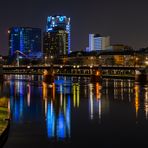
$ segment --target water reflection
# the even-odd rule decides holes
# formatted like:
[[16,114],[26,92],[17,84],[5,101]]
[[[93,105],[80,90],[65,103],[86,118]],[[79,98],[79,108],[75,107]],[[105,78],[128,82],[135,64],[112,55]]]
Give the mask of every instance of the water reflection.
[[15,75],[11,74],[13,75],[4,75],[4,80],[7,81],[12,81],[12,80],[14,81],[19,80],[23,81],[27,82],[25,81],[34,82],[42,82],[43,76],[41,75]]
[[102,111],[101,107],[102,109],[101,105],[102,107],[101,96],[101,87],[100,83],[96,82],[98,83],[94,84],[90,83],[89,86],[89,115],[91,120],[95,119],[94,118],[94,115],[97,114],[98,114],[99,120],[100,122],[101,120],[101,115]]
[[27,84],[27,103],[28,107],[30,107],[30,103],[31,91],[31,85],[29,84]]
[[[29,83],[27,80],[27,82],[23,80],[24,81],[18,80],[13,80],[13,79],[10,81],[6,81],[7,84],[8,82],[8,86],[6,86],[10,88],[10,91],[6,92],[9,93],[10,99],[10,108],[12,116],[12,120],[17,123],[20,123],[27,119],[27,120],[31,120],[32,117],[36,116],[37,113],[40,112],[41,106],[40,102],[38,102],[38,98],[36,101],[36,96],[40,97],[41,92],[39,87],[37,85],[35,91],[33,86],[32,88],[30,81]],[[40,118],[36,119],[39,120]],[[33,87],[33,91],[32,89]],[[34,101],[35,99],[35,102]]]
[[136,118],[137,120],[139,108],[139,92],[140,94],[139,90],[139,86],[137,85],[135,85],[135,106]]
[[[128,101],[132,105],[134,102],[135,114],[137,120],[138,116],[140,104],[144,106],[145,116],[146,120],[148,117],[148,90],[147,86],[144,87],[136,84],[132,81],[128,80],[112,80],[106,79],[102,84],[98,82],[96,83],[90,83],[87,85],[83,85],[79,82],[72,83],[68,78],[62,78],[58,77],[53,84],[47,84],[43,82],[42,85],[42,91],[44,103],[44,108],[45,116],[47,120],[47,124],[48,132],[49,137],[65,138],[68,134],[70,138],[70,133],[70,127],[71,104],[71,100],[74,108],[79,108],[83,98],[88,98],[89,102],[89,116],[92,121],[98,114],[98,120],[101,121],[102,114],[106,114],[109,110],[110,106],[110,99],[121,101]],[[16,122],[22,117],[23,111],[27,103],[27,107],[30,107],[31,103],[31,87],[32,87],[30,83],[25,83],[22,81],[17,81],[11,80],[9,84],[10,84],[10,105],[12,109],[13,113],[13,117]],[[144,104],[142,104],[142,100],[144,100]],[[59,131],[63,130],[63,132]]]
[[146,119],[148,119],[148,87],[146,87],[145,90],[145,98],[144,102],[145,114]]
[[70,95],[66,93],[67,91],[65,87],[61,84],[57,85],[57,96],[59,96],[59,98],[57,97],[56,99],[55,95],[56,87],[55,83],[49,86],[49,85],[43,82],[43,97],[45,104],[45,112],[47,129],[47,133],[49,138],[54,138],[61,139],[70,138],[70,125],[71,107],[71,100]]
[[13,82],[15,81],[10,81],[10,103],[11,103],[10,105],[12,109],[13,114],[12,118],[13,116],[13,120],[17,122],[21,119],[23,111],[24,100],[24,96],[25,90],[24,92],[23,88],[24,90],[23,83],[22,81],[17,81]]
[[139,119],[141,118],[141,115],[144,111],[145,116],[144,114],[144,117],[147,121],[148,117],[148,86],[142,86],[138,84],[135,84],[135,89],[134,87],[135,91],[135,104],[136,120],[137,123],[142,120]]
[[[12,122],[16,124],[26,123],[26,121],[34,122],[38,125],[42,125],[40,127],[49,140],[54,139],[55,141],[64,140],[71,140],[73,136],[74,128],[79,136],[79,130],[82,135],[88,130],[81,125],[84,122],[89,130],[95,131],[93,128],[96,127],[96,135],[99,133],[97,129],[101,131],[100,127],[109,126],[109,130],[113,127],[115,130],[115,124],[124,128],[122,120],[127,124],[134,126],[140,123],[145,123],[148,117],[148,86],[140,86],[139,84],[135,84],[134,81],[128,80],[119,80],[107,79],[102,82],[91,83],[84,78],[78,81],[71,78],[63,77],[59,77],[55,79],[54,83],[50,84],[43,82],[40,84],[32,82],[18,80],[18,76],[16,80],[12,79],[4,82],[4,84],[0,85],[0,98],[5,96],[11,100],[8,103],[11,111],[12,117]],[[24,79],[24,77],[19,77],[19,79],[22,78]],[[118,120],[118,125],[116,121],[116,120]],[[93,123],[94,127],[91,126]],[[80,126],[82,127],[78,128],[80,124]]]
[[79,108],[80,102],[80,84],[78,83],[73,83],[72,87],[73,93],[73,106]]
[[106,96],[107,97],[109,98],[109,96],[112,96],[113,99],[122,100],[122,101],[126,100],[127,102],[127,99],[129,103],[130,102],[134,95],[134,82],[130,80],[113,80],[107,79],[107,80],[103,82],[103,89],[105,90]]

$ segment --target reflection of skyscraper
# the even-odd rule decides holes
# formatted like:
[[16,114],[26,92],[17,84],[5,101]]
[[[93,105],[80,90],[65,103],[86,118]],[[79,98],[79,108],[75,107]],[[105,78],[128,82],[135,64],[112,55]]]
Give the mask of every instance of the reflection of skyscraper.
[[[64,98],[63,95],[63,87],[64,86],[60,85],[60,92],[59,90],[60,95],[60,99],[56,99],[54,98],[56,89],[55,88],[55,83],[52,88],[48,88],[46,83],[43,83],[43,98],[45,101],[45,114],[47,121],[46,119],[47,129],[47,133],[49,138],[56,138],[61,139],[70,138],[70,121],[71,107],[70,109],[71,103],[70,101],[71,99],[69,94],[68,96],[64,94]],[[48,90],[49,91],[51,95],[46,95],[48,94]],[[45,97],[49,97],[48,99]],[[58,93],[58,90],[57,91]]]
[[67,55],[70,51],[70,18],[69,18],[65,16],[49,16],[47,19],[46,33],[45,31],[44,35],[43,44],[43,48],[44,54],[46,54],[55,57],[63,56]]
[[30,53],[34,53],[41,52],[41,29],[37,28],[23,27],[13,27],[8,30],[9,36],[9,55],[12,56],[14,55],[16,50],[20,51],[27,55],[32,54]]
[[20,121],[22,116],[23,116],[24,100],[24,91],[25,93],[23,82],[18,81],[14,82],[10,81],[10,98],[11,112],[13,112],[12,117],[12,118],[15,122],[19,122]]

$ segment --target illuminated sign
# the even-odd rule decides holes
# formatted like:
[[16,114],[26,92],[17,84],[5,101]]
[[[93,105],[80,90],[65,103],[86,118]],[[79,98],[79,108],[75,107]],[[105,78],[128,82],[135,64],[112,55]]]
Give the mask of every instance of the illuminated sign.
[[59,21],[62,22],[64,21],[64,17],[62,15],[60,18],[59,16]]

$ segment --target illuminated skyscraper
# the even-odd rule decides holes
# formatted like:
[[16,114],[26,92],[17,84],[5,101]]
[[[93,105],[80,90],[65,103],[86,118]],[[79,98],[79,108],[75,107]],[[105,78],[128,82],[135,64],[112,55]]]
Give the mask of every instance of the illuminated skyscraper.
[[64,30],[58,29],[51,32],[48,32],[44,33],[44,53],[49,53],[46,55],[54,56],[52,57],[56,58],[63,56],[66,56],[68,53],[68,40],[67,42],[68,38],[68,33]]
[[8,30],[9,38],[9,54],[10,56],[14,56],[16,51],[17,50],[23,53],[28,56],[33,53],[41,52],[41,29],[37,28],[23,27],[13,27]]
[[47,18],[47,22],[46,31],[44,34],[43,41],[43,52],[48,55],[56,57],[59,56],[64,56],[70,53],[70,18],[69,18],[65,16],[50,16]]
[[110,38],[108,35],[107,37],[101,36],[98,34],[89,34],[89,51],[94,51],[105,50],[109,45],[110,47]]

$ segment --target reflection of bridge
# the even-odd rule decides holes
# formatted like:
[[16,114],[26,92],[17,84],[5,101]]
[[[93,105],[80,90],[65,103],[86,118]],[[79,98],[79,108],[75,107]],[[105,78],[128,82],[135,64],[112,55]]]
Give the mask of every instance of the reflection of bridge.
[[3,72],[6,74],[40,74],[40,75],[44,74],[44,73],[46,69],[46,74],[62,75],[73,76],[89,76],[96,75],[94,76],[112,77],[120,77],[131,78],[135,78],[135,75],[136,71],[141,71],[141,69],[146,69],[146,67],[142,66],[127,66],[119,66],[113,65],[115,66],[109,65],[62,65],[58,64],[56,65],[38,65],[28,66],[24,65],[20,66],[4,65],[3,66]]

